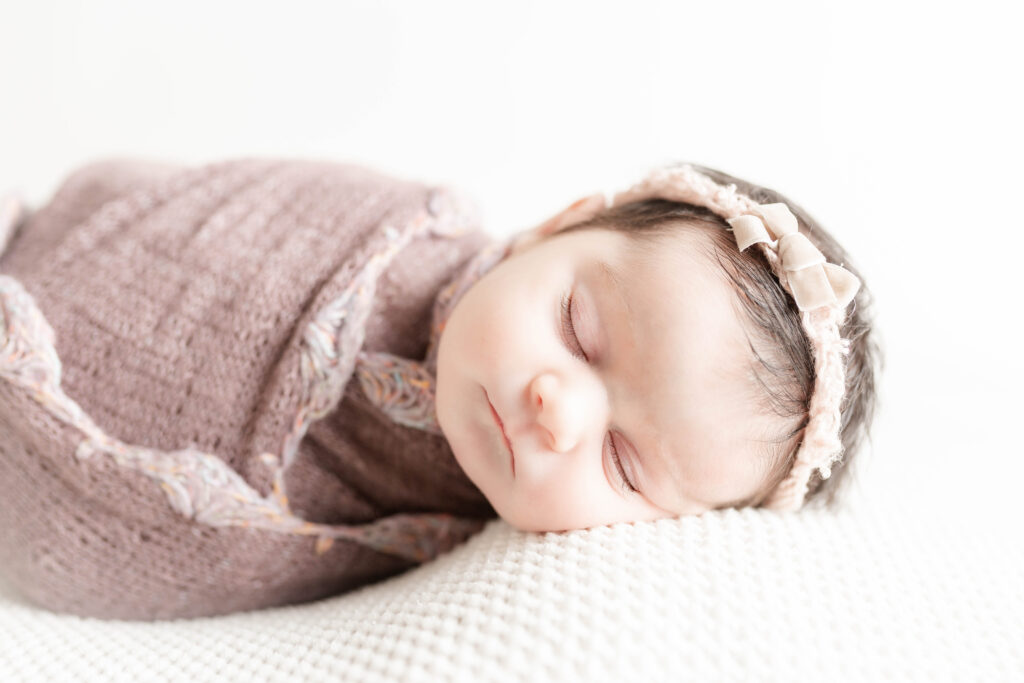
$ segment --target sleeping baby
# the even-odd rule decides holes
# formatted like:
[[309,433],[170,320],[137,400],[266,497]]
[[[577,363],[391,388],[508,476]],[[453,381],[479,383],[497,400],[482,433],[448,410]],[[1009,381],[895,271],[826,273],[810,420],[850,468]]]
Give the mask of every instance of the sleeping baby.
[[10,199],[0,217],[0,462],[0,550],[6,559],[0,571],[31,600],[50,609],[106,618],[152,619],[209,615],[318,599],[399,573],[452,548],[496,516],[523,532],[557,532],[751,506],[791,512],[813,502],[835,502],[872,419],[878,352],[867,315],[869,295],[841,247],[805,212],[780,194],[708,168],[682,163],[659,168],[623,193],[582,198],[538,227],[502,241],[486,236],[471,205],[453,190],[392,178],[365,168],[321,161],[244,159],[191,168],[125,159],[99,162],[72,173],[48,204],[35,212]]

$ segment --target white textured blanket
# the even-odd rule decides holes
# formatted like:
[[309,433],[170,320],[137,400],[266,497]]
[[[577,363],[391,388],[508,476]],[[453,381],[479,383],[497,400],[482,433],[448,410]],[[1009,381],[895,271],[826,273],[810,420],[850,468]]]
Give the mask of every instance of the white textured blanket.
[[0,592],[0,681],[72,680],[305,681],[406,680],[528,681],[541,680],[926,680],[1024,680],[1024,581],[1024,547],[1015,522],[943,513],[919,504],[886,502],[881,498],[839,513],[805,511],[792,516],[754,510],[714,512],[698,517],[543,536],[517,532],[498,520],[463,546],[414,571],[357,592],[306,605],[190,621],[143,623],[97,621],[46,613]]

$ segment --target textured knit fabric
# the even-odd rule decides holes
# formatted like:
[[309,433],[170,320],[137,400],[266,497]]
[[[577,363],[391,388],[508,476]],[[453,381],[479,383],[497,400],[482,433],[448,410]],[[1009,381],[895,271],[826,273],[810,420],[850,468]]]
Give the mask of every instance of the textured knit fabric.
[[[49,613],[0,590],[0,680],[11,683],[58,681],[309,681],[524,681],[732,681],[827,682],[840,681],[1024,681],[1024,541],[1013,513],[948,512],[914,498],[903,504],[873,505],[835,515],[812,509],[789,514],[754,509],[717,511],[698,516],[559,534],[520,533],[498,519],[466,543],[433,562],[364,589],[310,604],[205,619],[151,623],[99,621]],[[904,478],[893,501],[907,497]]]
[[5,382],[0,382],[0,480],[6,492],[0,500],[0,568],[33,600],[54,610],[101,617],[152,618],[207,615],[315,599],[397,573],[447,550],[481,528],[494,511],[459,468],[432,415],[432,376],[438,331],[459,292],[501,256],[499,245],[478,230],[472,209],[450,191],[395,179],[358,167],[316,161],[246,159],[190,169],[128,161],[103,162],[79,170],[11,238],[0,258],[6,325]]

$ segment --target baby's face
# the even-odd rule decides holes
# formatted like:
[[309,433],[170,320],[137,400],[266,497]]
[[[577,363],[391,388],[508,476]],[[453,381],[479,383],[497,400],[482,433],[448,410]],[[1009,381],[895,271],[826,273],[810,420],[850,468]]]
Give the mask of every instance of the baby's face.
[[[730,283],[715,262],[697,248],[702,236],[693,230],[674,235],[644,256],[625,235],[602,228],[555,235],[512,254],[478,281],[456,305],[440,338],[435,406],[439,423],[461,467],[505,521],[522,530],[557,531],[696,513],[744,499],[767,481],[751,410],[748,349]],[[563,304],[571,301],[569,317],[564,316]]]

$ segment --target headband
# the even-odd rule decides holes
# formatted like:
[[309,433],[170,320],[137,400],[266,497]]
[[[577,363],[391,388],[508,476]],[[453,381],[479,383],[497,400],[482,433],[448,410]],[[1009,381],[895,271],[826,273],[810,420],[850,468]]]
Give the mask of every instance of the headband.
[[[849,350],[849,342],[841,337],[839,328],[845,317],[846,308],[861,287],[858,278],[840,266],[828,263],[824,256],[798,228],[797,219],[785,203],[759,204],[737,191],[735,183],[723,186],[686,163],[654,169],[645,179],[608,201],[598,194],[572,205],[577,217],[603,209],[651,198],[660,198],[705,207],[727,221],[741,251],[758,244],[783,288],[797,303],[804,329],[811,345],[815,371],[815,382],[809,406],[809,418],[801,445],[789,474],[768,497],[764,506],[777,510],[797,510],[802,506],[812,472],[816,469],[824,480],[830,476],[832,465],[842,458],[840,406],[845,392],[845,356]],[[564,220],[558,227],[566,227]]]

